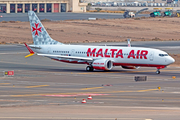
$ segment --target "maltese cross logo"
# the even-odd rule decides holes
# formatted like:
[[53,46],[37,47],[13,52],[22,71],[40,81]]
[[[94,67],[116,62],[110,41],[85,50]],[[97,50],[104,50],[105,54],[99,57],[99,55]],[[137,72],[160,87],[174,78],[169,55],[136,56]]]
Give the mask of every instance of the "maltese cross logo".
[[38,30],[39,32],[43,32],[41,30],[42,27],[38,28],[39,23],[36,24],[35,22],[35,27],[37,28],[32,27],[33,31],[32,29],[32,32],[37,31],[35,33],[35,37],[36,35],[39,36],[38,34]]

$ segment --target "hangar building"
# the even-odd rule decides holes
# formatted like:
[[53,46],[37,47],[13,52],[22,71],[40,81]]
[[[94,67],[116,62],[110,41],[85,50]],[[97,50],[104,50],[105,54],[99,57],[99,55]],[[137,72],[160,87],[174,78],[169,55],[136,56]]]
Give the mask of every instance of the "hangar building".
[[86,9],[87,3],[80,3],[79,0],[0,0],[0,12],[9,13],[25,13],[29,11],[30,10],[37,12],[37,13],[42,12],[46,13],[49,12],[55,13],[64,12],[86,12]]

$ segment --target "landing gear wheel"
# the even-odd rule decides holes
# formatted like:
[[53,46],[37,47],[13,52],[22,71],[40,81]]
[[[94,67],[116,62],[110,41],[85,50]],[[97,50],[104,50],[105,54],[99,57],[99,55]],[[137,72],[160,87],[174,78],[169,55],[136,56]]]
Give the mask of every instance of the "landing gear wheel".
[[93,71],[94,69],[92,66],[91,67],[90,71]]
[[86,69],[86,71],[90,71],[90,66],[87,66]]
[[158,70],[157,69],[156,74],[160,74],[160,71]]
[[91,66],[87,66],[86,69],[86,71],[93,71],[95,69]]

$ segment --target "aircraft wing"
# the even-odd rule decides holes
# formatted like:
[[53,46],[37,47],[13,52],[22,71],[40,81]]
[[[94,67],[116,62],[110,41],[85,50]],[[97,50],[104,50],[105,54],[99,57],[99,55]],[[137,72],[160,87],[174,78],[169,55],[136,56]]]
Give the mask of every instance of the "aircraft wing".
[[65,56],[59,55],[45,54],[38,54],[36,55],[47,57],[54,57],[68,59],[73,59],[80,60],[89,61],[93,61],[93,58],[80,57],[72,56]]

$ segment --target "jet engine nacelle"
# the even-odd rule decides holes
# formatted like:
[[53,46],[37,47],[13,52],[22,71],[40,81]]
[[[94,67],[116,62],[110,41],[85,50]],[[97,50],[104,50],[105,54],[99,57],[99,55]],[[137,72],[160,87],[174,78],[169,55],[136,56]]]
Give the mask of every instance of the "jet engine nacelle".
[[122,68],[127,69],[138,69],[140,67],[138,66],[121,66]]
[[99,60],[95,60],[92,64],[92,65],[94,69],[105,70],[111,70],[113,67],[113,62],[111,60],[105,59],[97,59]]

